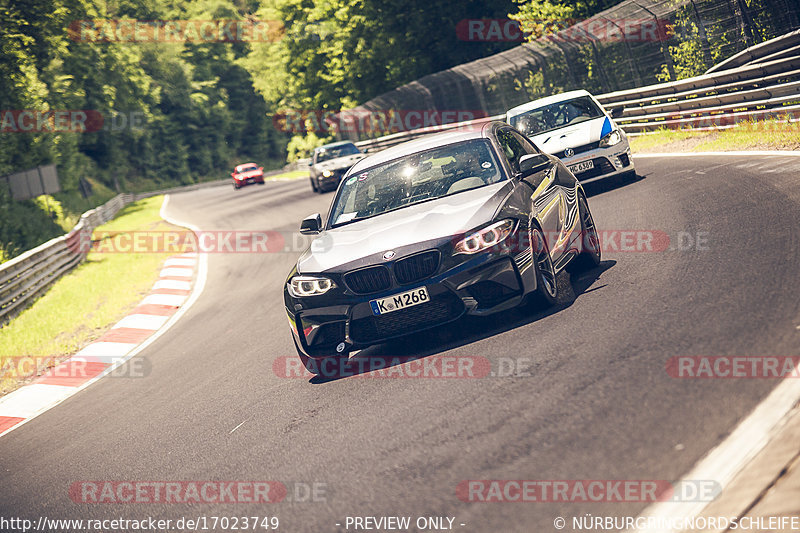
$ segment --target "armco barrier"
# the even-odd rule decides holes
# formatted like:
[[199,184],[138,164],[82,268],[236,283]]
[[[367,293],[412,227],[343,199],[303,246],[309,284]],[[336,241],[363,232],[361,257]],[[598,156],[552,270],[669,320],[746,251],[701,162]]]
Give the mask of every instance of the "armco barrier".
[[133,194],[120,194],[102,205],[83,214],[78,223],[69,234],[53,239],[5,263],[0,266],[0,324],[4,323],[24,309],[29,303],[44,292],[54,281],[81,262],[85,258],[88,247],[83,245],[85,239],[90,238],[94,228],[110,220],[120,209],[133,200]]
[[[782,119],[800,117],[800,52],[796,43],[800,42],[800,29],[755,46],[740,53],[736,61],[731,61],[724,67],[703,75],[676,81],[598,95],[597,99],[611,112],[619,113],[617,121],[626,131],[634,135],[661,128],[728,126],[738,121],[774,118]],[[505,115],[496,115],[476,120],[396,133],[355,143],[364,151],[373,152],[431,133],[477,125],[494,120],[503,120]]]

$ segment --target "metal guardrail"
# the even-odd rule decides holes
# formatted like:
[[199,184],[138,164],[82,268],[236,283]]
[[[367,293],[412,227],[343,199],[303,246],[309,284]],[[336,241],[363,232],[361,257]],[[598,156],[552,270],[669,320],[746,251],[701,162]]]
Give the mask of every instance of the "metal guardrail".
[[[800,39],[799,30],[744,50],[738,59],[711,73],[676,81],[598,95],[597,99],[612,113],[619,108],[623,111],[616,120],[626,131],[635,135],[662,128],[729,126],[737,122],[800,115],[800,53],[789,54]],[[478,125],[494,120],[503,120],[505,115],[496,115],[475,120],[401,132],[355,143],[364,151],[373,152],[432,133]]]
[[46,291],[51,284],[86,258],[89,247],[88,243],[94,228],[110,220],[117,212],[134,199],[134,194],[119,194],[104,204],[83,214],[73,230],[67,234],[53,239],[5,263],[0,266],[0,324],[4,323],[18,314],[31,302]]
[[758,59],[776,58],[775,55],[786,52],[788,50],[797,50],[797,46],[800,45],[800,29],[784,35],[779,38],[766,41],[742,51],[715,65],[708,70],[706,74],[722,71],[744,65]]

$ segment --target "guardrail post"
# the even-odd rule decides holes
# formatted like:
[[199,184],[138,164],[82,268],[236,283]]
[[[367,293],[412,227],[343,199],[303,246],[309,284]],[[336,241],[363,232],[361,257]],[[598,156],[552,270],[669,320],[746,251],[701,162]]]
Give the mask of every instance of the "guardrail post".
[[745,3],[741,0],[736,0],[736,4],[740,15],[741,25],[745,40],[746,48],[754,44],[753,29],[753,24]]

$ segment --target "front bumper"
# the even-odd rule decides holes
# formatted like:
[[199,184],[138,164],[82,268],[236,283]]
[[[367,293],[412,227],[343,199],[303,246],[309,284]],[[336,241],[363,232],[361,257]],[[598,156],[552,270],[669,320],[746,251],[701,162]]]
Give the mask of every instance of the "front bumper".
[[264,179],[263,176],[256,176],[254,177],[250,177],[241,179],[237,178],[234,178],[234,182],[239,186],[256,183],[264,183]]
[[350,167],[335,169],[331,169],[331,175],[326,177],[320,172],[317,179],[318,184],[323,188],[328,189],[335,189],[338,185],[344,175],[346,174]]
[[[390,289],[367,295],[356,295],[349,291],[344,291],[324,304],[312,307],[313,299],[326,297],[295,298],[286,293],[286,309],[292,332],[301,350],[311,358],[321,358],[360,349],[395,338],[438,327],[456,320],[466,314],[486,315],[505,310],[520,304],[525,294],[535,288],[535,279],[531,273],[532,263],[528,254],[522,253],[515,258],[510,254],[489,253],[480,254],[448,270],[421,281],[401,286],[395,283]],[[430,297],[428,302],[377,316],[373,314],[370,301],[409,291],[423,286],[427,287]]]
[[580,182],[585,183],[599,179],[620,175],[636,171],[627,137],[620,142],[612,147],[599,147],[577,153],[570,157],[565,157],[563,152],[556,154],[567,167],[591,160],[594,164],[594,168],[574,174]]

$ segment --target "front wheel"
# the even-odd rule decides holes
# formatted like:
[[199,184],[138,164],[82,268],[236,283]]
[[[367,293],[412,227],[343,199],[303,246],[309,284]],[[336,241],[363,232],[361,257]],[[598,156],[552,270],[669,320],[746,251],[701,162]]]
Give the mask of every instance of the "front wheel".
[[318,188],[313,177],[310,177],[310,181],[312,189],[312,191],[315,193],[319,193]]
[[537,307],[545,308],[553,305],[557,302],[558,296],[558,291],[557,278],[556,274],[544,235],[538,227],[534,227],[531,231],[531,249],[534,265],[537,286],[534,292],[530,294],[529,299],[530,303]]
[[598,267],[601,261],[601,252],[599,239],[595,224],[587,202],[583,196],[579,196],[578,202],[579,214],[581,222],[580,245],[581,250],[579,254],[571,260],[567,267],[568,272],[573,273],[579,273]]

